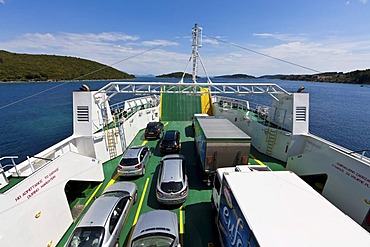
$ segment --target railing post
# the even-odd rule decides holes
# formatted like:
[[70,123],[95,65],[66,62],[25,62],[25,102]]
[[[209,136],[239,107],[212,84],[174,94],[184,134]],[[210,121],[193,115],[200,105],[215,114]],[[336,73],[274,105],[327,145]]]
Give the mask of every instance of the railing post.
[[[31,157],[27,156],[27,159],[29,163],[29,165],[33,174],[34,170],[35,171],[34,167],[33,166],[31,160],[30,162],[30,158]],[[17,173],[19,177],[18,170],[17,172]]]
[[4,177],[4,181],[7,183],[9,183],[9,179],[8,181],[6,174],[5,176],[5,172],[0,162],[0,172],[3,176]]

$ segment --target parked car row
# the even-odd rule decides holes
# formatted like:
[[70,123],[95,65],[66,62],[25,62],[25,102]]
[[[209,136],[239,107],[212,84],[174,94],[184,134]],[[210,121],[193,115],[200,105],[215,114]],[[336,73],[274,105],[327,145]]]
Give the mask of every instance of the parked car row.
[[[136,202],[138,198],[137,185],[132,182],[119,182],[110,186],[96,199],[77,225],[65,246],[70,247],[83,247],[87,246],[98,247],[119,247],[119,238],[126,220],[127,219],[131,208]],[[179,236],[177,215],[171,211],[165,210],[154,210],[140,216],[133,233],[128,246],[132,247],[141,246],[158,246],[169,247],[173,246],[177,247],[181,246]]]
[[160,149],[161,153],[178,153],[180,149],[180,132],[176,130],[172,130],[164,131],[164,127],[163,123],[159,122],[149,122],[146,127],[145,131],[144,132],[144,137],[147,139],[160,139],[159,144]]
[[[136,202],[138,198],[137,185],[133,182],[117,182],[107,188],[92,204],[84,216],[80,220],[65,246],[70,247],[93,246],[105,247],[119,246],[119,238],[126,220],[132,207]],[[171,211],[165,210],[154,210],[140,216],[129,241],[129,246],[133,247],[140,246],[173,246],[178,247],[180,244],[177,215]],[[168,154],[163,157],[159,163],[159,172],[156,189],[156,196],[159,203],[164,204],[180,204],[186,201],[188,190],[188,181],[186,173],[186,161],[184,156],[179,154]],[[150,146],[145,145],[129,147],[123,154],[117,166],[117,174],[121,176],[144,176],[151,154]],[[160,153],[178,153],[180,149],[180,132],[174,130],[164,131],[164,125],[159,122],[152,122],[147,125],[144,135],[146,139],[160,139],[159,144]]]

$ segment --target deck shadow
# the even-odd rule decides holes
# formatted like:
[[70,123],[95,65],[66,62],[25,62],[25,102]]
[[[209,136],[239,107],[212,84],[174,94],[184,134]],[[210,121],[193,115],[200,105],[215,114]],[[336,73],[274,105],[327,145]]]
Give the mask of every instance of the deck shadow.
[[186,158],[186,164],[187,172],[189,187],[190,189],[201,190],[205,190],[210,189],[202,180],[202,171],[199,165],[199,161],[197,155],[194,143],[193,141],[187,141],[182,143],[182,153]]
[[212,213],[211,202],[202,202],[184,206],[185,216],[185,226],[184,242],[184,246],[210,246],[209,243],[213,243],[213,247],[219,247],[217,230],[215,224],[215,219]]

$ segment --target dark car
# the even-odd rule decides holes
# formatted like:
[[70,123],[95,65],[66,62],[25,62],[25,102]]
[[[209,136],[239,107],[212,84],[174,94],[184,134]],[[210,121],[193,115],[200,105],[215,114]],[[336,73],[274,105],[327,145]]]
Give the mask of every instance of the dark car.
[[146,127],[144,134],[144,137],[147,139],[156,139],[160,138],[161,134],[163,131],[164,126],[163,123],[159,122],[149,122]]
[[172,130],[168,131],[165,131],[160,141],[159,147],[161,152],[164,153],[178,153],[180,149],[180,132],[176,130]]

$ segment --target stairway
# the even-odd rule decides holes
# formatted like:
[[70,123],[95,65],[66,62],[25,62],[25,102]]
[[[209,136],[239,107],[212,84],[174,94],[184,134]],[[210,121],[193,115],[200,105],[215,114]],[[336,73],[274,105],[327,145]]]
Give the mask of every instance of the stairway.
[[266,154],[269,155],[273,154],[272,153],[272,150],[274,145],[276,141],[277,134],[277,130],[276,129],[268,128],[267,136],[266,140],[267,144]]

